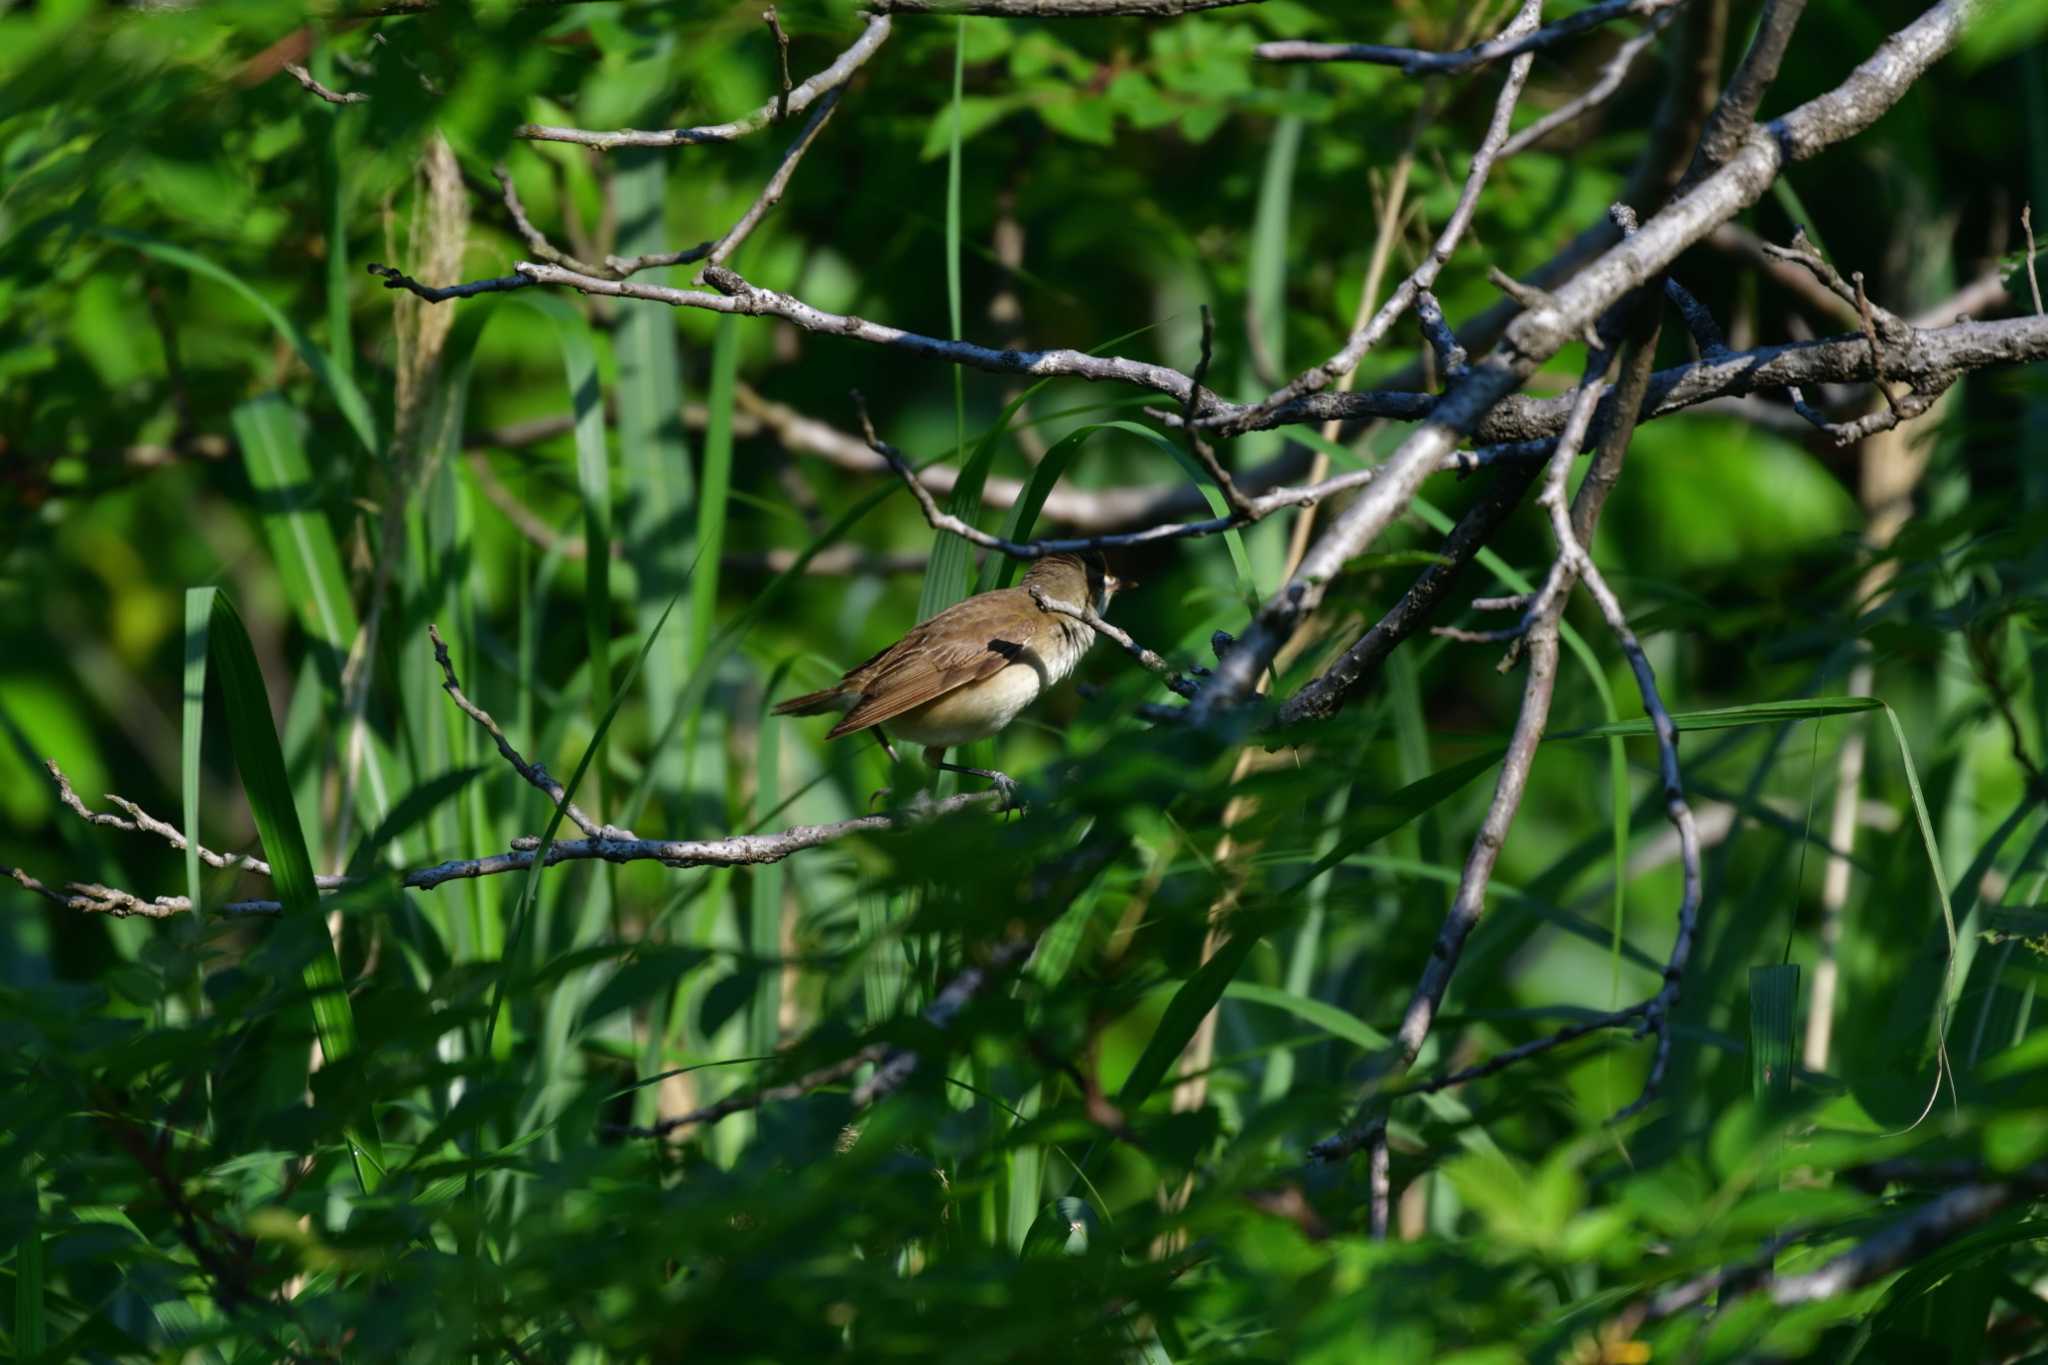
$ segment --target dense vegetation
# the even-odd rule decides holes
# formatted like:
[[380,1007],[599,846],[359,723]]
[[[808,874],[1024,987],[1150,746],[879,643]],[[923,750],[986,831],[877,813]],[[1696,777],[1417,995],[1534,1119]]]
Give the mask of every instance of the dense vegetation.
[[[1806,385],[1825,421],[1880,415],[1845,444],[1801,420],[1781,386],[1642,422],[1593,419],[1620,473],[1589,546],[1680,729],[1689,854],[1629,656],[1592,598],[1565,583],[1558,643],[1453,638],[1516,624],[1470,601],[1536,590],[1561,552],[1530,487],[1551,443],[1433,479],[1288,631],[1253,697],[1224,697],[1228,659],[1347,500],[1238,517],[1204,450],[1254,492],[1388,460],[1420,414],[1184,439],[1208,392],[1251,403],[1338,350],[1450,221],[1513,61],[1454,71],[1262,60],[1260,42],[1336,38],[1451,51],[1501,31],[1512,3],[1294,0],[1110,18],[901,15],[840,84],[774,109],[875,30],[848,0],[755,4],[415,5],[406,11],[0,3],[0,853],[0,1252],[18,1360],[1883,1360],[2048,1360],[2048,900],[2048,371],[1974,361],[1900,426],[1869,382]],[[1723,335],[1690,329],[1652,286],[1600,313],[1615,376],[1820,335],[1906,363],[1911,348],[1774,246],[1805,236],[1872,303],[1921,327],[2035,313],[2022,208],[2048,201],[2048,5],[1996,4],[1867,131],[1779,172],[1767,193],[1671,265]],[[1691,0],[1593,26],[1538,51],[1511,125],[1523,129],[1630,62],[1611,98],[1495,163],[1433,293],[1483,363],[1482,314],[1628,195],[1649,224],[1742,54],[1796,23],[1763,118],[1821,96],[1927,6],[1902,0]],[[1227,532],[1116,548],[1115,622],[1188,675],[1192,709],[1113,644],[970,762],[1020,779],[1021,811],[813,721],[767,715],[1017,564],[938,531],[864,437],[853,391],[956,516],[1015,542],[1222,517]],[[1186,404],[1155,387],[983,369],[778,318],[527,285],[432,304],[365,267],[437,285],[509,277],[520,260],[611,280],[619,258],[717,241],[752,205],[801,141],[783,196],[721,261],[753,288],[930,337],[1137,358],[1201,380]],[[1472,566],[1324,715],[1281,711],[1447,555]],[[1528,781],[1416,1049],[1397,1041],[1515,763]],[[1333,391],[1435,392],[1474,380],[1408,314]],[[766,126],[726,139],[611,151],[524,135],[525,124],[658,130],[759,110]],[[1576,335],[1525,386],[1567,408],[1590,348]],[[1506,751],[1547,657],[1557,681],[1531,762]],[[1520,509],[1456,554],[1444,533],[1492,500]],[[693,290],[701,262],[632,272],[631,282]],[[729,837],[828,825],[745,857]]]

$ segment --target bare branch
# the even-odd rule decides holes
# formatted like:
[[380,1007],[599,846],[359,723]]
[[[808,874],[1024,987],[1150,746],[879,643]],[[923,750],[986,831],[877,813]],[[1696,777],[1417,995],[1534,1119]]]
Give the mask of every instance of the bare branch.
[[[1526,647],[1528,665],[1521,705],[1489,806],[1466,858],[1455,895],[1390,1048],[1360,1104],[1372,1105],[1388,1081],[1407,1073],[1427,1038],[1464,945],[1483,914],[1492,872],[1521,802],[1546,724],[1555,685],[1560,624],[1573,566],[1560,555],[1517,631]],[[1591,421],[1600,379],[1612,363],[1612,353],[1602,348],[1590,357],[1574,400],[1570,424],[1546,470],[1541,500],[1546,506],[1560,497],[1576,444]],[[1373,1147],[1374,1186],[1372,1218],[1376,1235],[1384,1232],[1387,1216],[1385,1187],[1378,1173],[1384,1169],[1385,1119],[1360,1113],[1349,1130],[1315,1145],[1309,1151],[1317,1160],[1337,1160],[1365,1146]],[[1223,661],[1225,669],[1244,646]]]
[[[515,267],[528,284],[563,284],[589,294],[638,299],[738,315],[779,317],[809,331],[849,338],[994,373],[1073,377],[1095,381],[1128,383],[1184,401],[1192,384],[1189,377],[1165,366],[1062,349],[1037,351],[1001,350],[904,331],[853,316],[828,313],[791,296],[751,284],[729,269],[714,266],[703,273],[717,293],[585,276],[544,264],[521,262]],[[392,287],[413,287],[407,282],[387,277]]]
[[[794,826],[774,834],[743,834],[708,840],[669,840],[603,836],[550,842],[542,867],[577,861],[601,861],[619,864],[652,860],[677,869],[710,866],[754,866],[782,861],[796,853],[857,834],[893,832],[972,808],[986,807],[998,801],[999,792],[966,793],[898,812],[884,812],[821,825]],[[95,884],[68,884],[62,892],[53,891],[23,871],[9,868],[7,874],[28,889],[70,908],[86,912],[161,918],[192,909],[188,897],[159,897],[148,900]],[[428,890],[451,882],[524,871],[533,865],[540,841],[530,835],[515,840],[509,852],[474,858],[452,860],[406,872],[398,879],[405,889]],[[224,913],[280,913],[281,903],[274,901],[243,901],[222,907]]]
[[[1125,548],[1217,534],[1251,524],[1286,509],[1311,506],[1327,498],[1371,484],[1379,474],[1376,468],[1357,469],[1307,486],[1275,488],[1244,501],[1245,511],[1193,522],[1169,522],[1133,531],[1108,533],[1078,538],[1044,538],[1019,543],[988,533],[939,507],[934,495],[902,452],[876,434],[860,393],[853,395],[870,447],[894,469],[914,496],[932,528],[955,535],[980,547],[1022,559],[1035,559],[1051,554]],[[1431,472],[1467,471],[1504,458],[1525,459],[1546,454],[1552,443],[1542,442],[1478,452],[1450,452]]]
[[2036,267],[2037,248],[2031,222],[2031,202],[2022,208],[2021,221],[2027,245],[2026,269],[2034,313],[2038,316],[2043,314],[2043,300]]
[[[79,797],[55,760],[45,760],[45,767],[53,779],[60,802],[88,823],[129,832],[149,833],[164,839],[174,850],[182,851],[188,846],[183,831],[152,816],[135,803],[112,793],[106,798],[126,812],[128,818],[90,810]],[[200,845],[196,852],[202,861],[215,868],[248,871],[267,877],[272,875],[270,865],[262,859],[247,855],[226,855]],[[316,884],[323,889],[333,889],[347,884],[347,878],[323,875],[316,877]],[[151,905],[163,904],[163,898],[157,898]]]
[[601,268],[582,261],[574,255],[558,250],[531,221],[507,168],[501,163],[493,167],[493,174],[501,189],[501,199],[516,229],[532,253],[544,261],[583,273],[602,273]]
[[1887,1275],[1987,1221],[2010,1204],[2022,1191],[2016,1183],[1968,1184],[1942,1194],[1811,1272],[1775,1278],[1771,1272],[1776,1252],[1785,1242],[1776,1238],[1756,1260],[1741,1266],[1721,1268],[1666,1290],[1624,1314],[1623,1321],[1637,1324],[1670,1318],[1711,1301],[1728,1302],[1733,1295],[1765,1289],[1775,1305],[1788,1306],[1833,1298]]
[[846,84],[888,37],[892,23],[886,12],[873,15],[861,35],[826,69],[742,118],[723,124],[655,131],[621,130],[606,132],[531,124],[520,126],[516,135],[531,140],[566,142],[609,151],[621,147],[661,147],[733,141],[807,108],[827,93]]
[[761,15],[777,47],[780,87],[775,117],[776,122],[786,121],[789,111],[789,99],[792,88],[789,63],[790,39],[781,26],[776,8],[772,5]]
[[29,891],[67,909],[88,913],[106,914],[116,918],[135,916],[160,919],[191,909],[188,897],[159,897],[146,901],[130,893],[94,883],[67,883],[60,889],[52,889],[19,867],[0,866],[0,874],[10,878]]
[[1412,636],[1446,599],[1466,565],[1485,547],[1542,472],[1541,455],[1499,472],[1486,492],[1469,508],[1438,549],[1439,561],[1424,569],[1412,586],[1361,639],[1285,702],[1279,712],[1278,723],[1283,726],[1334,715],[1344,702],[1364,689],[1397,646]]
[[1205,303],[1200,308],[1201,342],[1199,357],[1182,410],[1184,440],[1191,455],[1217,485],[1227,504],[1238,518],[1249,515],[1250,504],[1208,442],[1202,439],[1195,426],[1195,420],[1207,397],[1204,386],[1213,358],[1214,321],[1210,308]]
[[430,623],[428,630],[436,661],[443,674],[443,687],[457,706],[491,736],[500,754],[519,776],[544,794],[579,828],[591,837],[630,840],[634,838],[631,832],[601,824],[568,800],[562,786],[539,763],[528,763],[511,744],[493,718],[468,698],[461,687],[447,647],[436,626]]
[[645,269],[687,264],[708,258],[711,265],[719,265],[726,261],[779,202],[799,162],[836,107],[842,91],[832,90],[819,101],[816,111],[784,154],[776,170],[753,203],[723,236],[680,251],[645,254],[633,257],[606,256],[604,271],[583,268],[580,273],[623,278]]
[[1258,45],[1253,54],[1260,59],[1278,62],[1352,62],[1399,66],[1409,76],[1458,72],[1496,61],[1531,53],[1596,26],[1626,16],[1650,16],[1682,4],[1687,0],[1602,0],[1543,27],[1518,32],[1512,29],[1489,41],[1455,52],[1436,52],[1372,44],[1277,41]]
[[1411,435],[1382,465],[1372,487],[1336,518],[1293,575],[1261,608],[1238,647],[1205,685],[1190,718],[1199,723],[1248,696],[1258,679],[1340,571],[1408,507],[1423,477],[1500,401],[1628,292],[1661,275],[1679,253],[1761,196],[1788,160],[1806,158],[1865,129],[1902,96],[1922,73],[1952,47],[1984,0],[1944,0],[1890,38],[1840,85],[1750,135],[1728,163],[1558,288],[1547,305],[1523,313],[1509,326],[1499,352],[1473,367],[1437,405],[1428,424]]
[[1460,1087],[1498,1073],[1514,1065],[1598,1032],[1637,1025],[1651,1007],[1651,1002],[1644,1001],[1620,1010],[1608,1011],[1577,1021],[1554,1032],[1501,1052],[1479,1063],[1389,1092],[1385,1098],[1395,1099]]
[[[1257,425],[1260,419],[1295,400],[1320,391],[1355,368],[1414,301],[1418,293],[1431,287],[1464,234],[1477,207],[1478,197],[1508,135],[1512,113],[1526,82],[1532,58],[1516,57],[1495,103],[1489,128],[1475,152],[1458,201],[1422,262],[1396,287],[1370,320],[1353,331],[1342,348],[1327,360],[1306,371],[1251,408],[1224,418],[1208,419],[1220,436],[1237,435]],[[1518,38],[1532,31],[1540,14],[1540,0],[1525,0],[1498,41]]]
[[1681,184],[1681,191],[1726,162],[1753,127],[1754,117],[1768,89],[1776,79],[1785,52],[1808,0],[1768,0],[1743,58],[1708,119],[1693,162]]
[[402,288],[427,302],[435,303],[492,293],[509,292],[533,286],[541,282],[527,274],[519,273],[442,287],[429,286],[392,267],[373,262],[366,265],[367,271],[383,280],[387,289]]
[[[988,984],[1022,963],[1036,947],[1037,935],[1012,938],[992,950],[984,963],[968,967],[948,984],[922,1013],[923,1022],[942,1033]],[[890,1054],[854,1092],[853,1103],[858,1109],[867,1107],[891,1095],[909,1080],[919,1063],[918,1053],[900,1048]]]
[[1515,133],[1502,146],[1498,159],[1510,158],[1536,144],[1554,132],[1604,104],[1620,89],[1639,58],[1654,42],[1678,12],[1675,7],[1667,7],[1654,14],[1643,30],[1622,44],[1604,66],[1594,83],[1571,100]]
[[682,1128],[714,1124],[733,1114],[799,1098],[848,1079],[862,1067],[880,1060],[886,1053],[886,1046],[878,1043],[865,1046],[847,1057],[805,1073],[786,1083],[728,1097],[715,1103],[675,1116],[663,1118],[651,1126],[607,1125],[603,1131],[616,1136],[646,1138],[663,1138]]
[[304,89],[326,102],[337,105],[348,105],[366,103],[372,98],[366,93],[336,91],[317,80],[304,65],[288,61],[283,67]]
[[[1811,341],[1787,343],[1703,357],[1698,361],[1653,373],[1638,420],[1647,421],[1714,400],[1774,392],[1796,386],[1874,381],[1876,372],[1867,337],[1860,332]],[[1885,343],[1885,371],[1890,380],[1916,388],[1945,384],[1957,374],[2048,359],[2048,325],[2042,318],[2026,317],[1982,322],[1959,322],[1936,328],[1907,328],[1903,338]],[[1411,391],[1369,390],[1345,394],[1317,394],[1281,409],[1260,423],[1260,429],[1329,420],[1385,419],[1438,422],[1449,397]],[[1472,437],[1487,444],[1555,437],[1562,429],[1570,406],[1567,398],[1538,399],[1517,395],[1503,398],[1469,428]],[[1601,430],[1612,418],[1611,394],[1603,394],[1594,429]],[[1174,412],[1148,409],[1148,414],[1169,426],[1180,420]]]

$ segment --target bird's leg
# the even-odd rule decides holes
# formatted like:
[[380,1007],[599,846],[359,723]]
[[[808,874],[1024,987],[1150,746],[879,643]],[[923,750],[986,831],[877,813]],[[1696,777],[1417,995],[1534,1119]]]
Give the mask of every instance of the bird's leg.
[[[890,762],[892,773],[901,765],[902,760],[883,730],[878,726],[871,731]],[[892,788],[884,787],[872,793],[869,799],[869,809],[873,809],[877,801],[892,794]]]
[[1000,795],[1003,810],[1021,809],[1016,781],[1005,774],[995,770],[946,763],[942,761],[943,749],[927,749],[927,759],[934,771],[947,771],[979,777],[991,781]]
[[873,728],[872,732],[893,766],[901,764],[901,759],[883,730],[878,726]]

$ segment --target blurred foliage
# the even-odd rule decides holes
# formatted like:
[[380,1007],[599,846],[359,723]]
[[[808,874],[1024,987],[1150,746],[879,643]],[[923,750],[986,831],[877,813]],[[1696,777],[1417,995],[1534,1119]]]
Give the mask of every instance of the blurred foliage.
[[[1158,686],[1110,649],[988,750],[1032,796],[1019,819],[966,818],[739,871],[589,864],[400,893],[395,870],[503,850],[550,812],[447,700],[424,632],[437,622],[470,695],[607,820],[679,839],[839,819],[920,776],[765,709],[893,640],[920,600],[909,576],[782,573],[770,552],[927,552],[933,537],[898,487],[782,448],[752,419],[751,393],[847,428],[853,387],[914,459],[986,457],[1003,479],[1085,424],[1141,419],[1141,398],[1062,380],[1004,423],[1015,380],[964,374],[965,449],[941,366],[778,324],[536,292],[429,308],[376,286],[366,262],[494,276],[525,254],[490,175],[502,160],[541,229],[585,260],[715,237],[753,201],[788,132],[637,156],[516,140],[522,121],[659,128],[729,118],[774,96],[775,49],[754,5],[452,6],[372,21],[265,0],[126,8],[49,0],[0,8],[0,859],[40,876],[199,899],[206,911],[153,921],[82,915],[10,889],[0,927],[0,1251],[15,1359],[1428,1360],[2039,1359],[2048,1345],[2041,1221],[2023,1202],[1870,1287],[1784,1312],[1756,1295],[1617,1335],[1626,1304],[1774,1245],[1780,1274],[1812,1268],[1925,1202],[1911,1185],[1873,1194],[1836,1173],[1884,1157],[1976,1159],[2003,1173],[2048,1159],[2048,1036],[2036,1011],[2044,920],[2048,392],[2033,372],[1974,376],[1909,436],[1847,450],[1726,415],[1672,417],[1643,429],[1596,543],[1678,711],[1751,708],[1684,743],[1689,790],[1713,836],[1671,1071],[1648,1114],[1610,1126],[1643,1083],[1649,1048],[1615,1032],[1391,1111],[1397,1238],[1366,1235],[1364,1167],[1304,1166],[1304,1147],[1341,1126],[1429,951],[1520,693],[1490,650],[1413,640],[1368,698],[1264,761],[1139,719]],[[957,151],[964,334],[991,344],[1100,347],[1192,367],[1205,303],[1219,319],[1212,385],[1238,398],[1262,391],[1245,318],[1294,366],[1334,350],[1354,313],[1386,179],[1428,99],[1397,272],[1449,211],[1498,77],[1432,84],[1372,66],[1274,70],[1249,55],[1267,37],[1328,36],[1448,46],[1481,22],[1453,3],[1275,0],[1166,22],[899,18],[736,268],[823,308],[946,334],[947,165]],[[1656,990],[1679,895],[1652,748],[1561,739],[1546,746],[1420,1074],[1467,1064]],[[1866,136],[1809,164],[1742,221],[1783,241],[1795,201],[1836,260],[1901,312],[1932,304],[2014,250],[2019,204],[2048,194],[2041,6],[2011,4]],[[1648,64],[1608,108],[1499,168],[1440,292],[1454,322],[1495,301],[1486,266],[1526,272],[1599,215],[1626,179],[1669,76]],[[1290,519],[1136,555],[1114,617],[1184,664],[1279,583]],[[273,887],[62,810],[45,758],[97,809],[113,791],[209,844],[356,874],[320,917],[218,914]],[[1753,1086],[1751,1054],[1796,1055],[1815,970],[1838,754],[1867,742],[1828,1065]],[[615,1130],[793,1077],[875,1040],[924,1050],[908,1089],[858,1117],[840,1086],[652,1143]],[[1815,2],[1765,112],[1827,89],[1918,5]],[[1284,694],[1395,598],[1437,537],[1416,519],[1338,584]],[[1558,734],[1638,713],[1626,665],[1582,602],[1553,717]],[[1817,325],[1729,257],[1699,248],[1677,270],[1746,345]],[[1119,421],[1061,447],[1072,489],[1187,479],[1169,446]],[[940,1034],[916,1011],[997,942],[1046,930],[1033,962]],[[784,5],[796,78],[820,69],[860,31],[851,0]],[[1601,30],[1540,57],[1523,122],[1586,86],[1621,36]],[[1911,515],[1889,546],[1865,547],[1876,463],[1907,470]],[[1198,1000],[1222,1000],[1201,1102],[1174,1103]],[[1855,673],[1894,711],[1788,721],[1762,704],[1848,693]],[[1527,512],[1495,540],[1501,572],[1541,573],[1548,542]],[[1807,997],[1752,1010],[1750,970],[1790,962]],[[299,58],[363,104],[322,103],[282,71]],[[1222,965],[1197,976],[1216,905],[1238,907]],[[246,671],[217,632],[228,599],[247,627]],[[1391,373],[1419,340],[1406,324],[1362,378]],[[1426,495],[1454,515],[1473,491],[1447,479]],[[1559,391],[1579,365],[1567,354],[1532,386]]]

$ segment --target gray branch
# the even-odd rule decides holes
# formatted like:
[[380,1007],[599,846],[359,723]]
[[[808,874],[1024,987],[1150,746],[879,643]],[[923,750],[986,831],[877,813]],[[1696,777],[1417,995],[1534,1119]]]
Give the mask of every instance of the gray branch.
[[[1430,289],[1468,227],[1489,174],[1506,142],[1513,111],[1524,88],[1533,58],[1516,57],[1496,99],[1490,124],[1469,166],[1458,201],[1421,263],[1397,286],[1370,319],[1352,332],[1338,352],[1249,408],[1227,416],[1212,415],[1203,420],[1221,436],[1233,436],[1251,428],[1268,413],[1322,389],[1354,370],[1423,292]],[[1518,38],[1532,31],[1540,15],[1540,0],[1526,0],[1497,42]]]
[[1681,252],[1761,196],[1789,160],[1803,159],[1862,131],[1902,97],[1922,73],[1952,47],[1984,0],[1944,0],[1890,38],[1840,85],[1750,135],[1723,166],[1512,322],[1497,353],[1474,365],[1434,408],[1429,419],[1380,466],[1380,477],[1345,510],[1304,557],[1294,576],[1271,597],[1193,705],[1198,722],[1243,700],[1302,620],[1320,604],[1330,582],[1407,509],[1426,474],[1503,399],[1630,291],[1661,275]]
[[608,151],[622,147],[663,147],[732,141],[764,128],[781,117],[804,111],[828,92],[844,85],[887,39],[892,24],[886,12],[871,16],[862,34],[829,67],[743,117],[723,124],[653,131],[630,130],[600,131],[532,124],[522,125],[516,135],[531,140],[566,142]]
[[1451,73],[1530,53],[1619,17],[1655,15],[1683,4],[1687,0],[1603,0],[1534,31],[1509,32],[1483,43],[1454,52],[1436,52],[1375,44],[1280,41],[1264,43],[1254,49],[1254,55],[1263,60],[1286,63],[1311,62],[1350,62],[1398,66],[1411,75]]
[[1638,59],[1655,41],[1677,13],[1676,8],[1666,8],[1654,15],[1642,31],[1622,44],[1604,66],[1594,83],[1571,100],[1515,133],[1501,147],[1500,159],[1507,159],[1534,145],[1551,134],[1604,104],[1621,88]]

